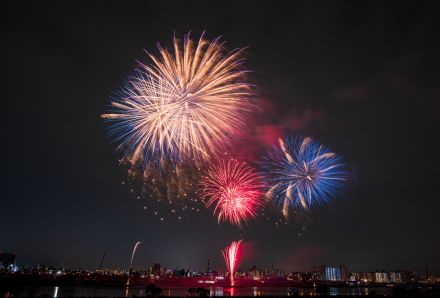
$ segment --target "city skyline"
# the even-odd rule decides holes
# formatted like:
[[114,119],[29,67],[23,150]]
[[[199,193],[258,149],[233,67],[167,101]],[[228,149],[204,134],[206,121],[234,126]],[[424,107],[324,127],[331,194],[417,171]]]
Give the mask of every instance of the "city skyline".
[[31,266],[18,266],[15,255],[0,253],[0,272],[9,274],[12,279],[22,276],[32,277],[45,276],[50,280],[52,275],[57,280],[62,280],[64,276],[75,276],[81,282],[88,280],[92,274],[92,280],[99,282],[113,277],[123,282],[123,276],[127,277],[127,288],[131,279],[136,284],[145,283],[145,279],[152,281],[160,281],[168,286],[176,282],[180,285],[186,277],[192,283],[218,283],[223,284],[223,280],[230,280],[231,286],[237,281],[243,285],[243,281],[248,283],[253,280],[256,284],[268,282],[280,285],[292,282],[304,285],[311,282],[319,282],[338,283],[342,286],[365,286],[369,284],[393,284],[416,284],[423,285],[440,283],[440,275],[431,272],[427,266],[423,275],[410,270],[379,270],[362,272],[349,270],[346,265],[316,265],[305,271],[291,271],[274,267],[272,263],[270,268],[260,268],[254,265],[243,269],[239,262],[230,268],[230,260],[225,260],[227,267],[225,271],[211,268],[210,258],[207,261],[205,270],[196,270],[192,268],[167,267],[160,263],[155,263],[141,269],[135,269],[132,264],[133,258],[131,259],[129,268],[107,268],[103,265],[106,254],[105,252],[98,268],[90,270],[78,267],[69,268],[38,264]]
[[[59,264],[50,264],[43,261],[35,263],[23,263],[15,253],[5,252],[0,252],[0,259],[4,256],[8,258],[13,256],[14,260],[12,263],[19,269],[41,267],[64,268],[68,270],[81,268],[82,269],[91,271],[108,270],[117,270],[128,271],[132,269],[136,271],[144,271],[152,268],[151,264],[158,265],[162,264],[163,268],[172,269],[180,269],[191,270],[198,273],[217,272],[229,272],[222,251],[221,253],[223,264],[212,263],[211,257],[207,259],[204,264],[199,267],[190,264],[187,266],[182,266],[179,264],[170,264],[162,262],[159,260],[150,261],[146,263],[133,257],[129,260],[126,266],[120,265],[109,264],[109,251],[104,251],[96,267],[85,267],[78,264],[66,264],[62,262]],[[404,265],[394,268],[389,268],[379,267],[366,270],[354,270],[346,264],[338,264],[334,263],[329,265],[322,265],[327,263],[320,263],[321,265],[317,265],[317,263],[310,264],[308,268],[304,267],[300,268],[288,268],[281,266],[274,266],[273,260],[263,265],[255,265],[260,262],[252,262],[248,259],[241,256],[237,266],[237,272],[245,272],[254,268],[259,268],[259,270],[281,270],[284,272],[313,272],[314,268],[321,266],[340,267],[344,267],[346,271],[350,273],[363,272],[413,272],[419,275],[426,275],[427,273],[435,275],[440,273],[435,271],[431,271],[429,264],[425,265],[423,269],[417,270]],[[242,262],[244,258],[245,263]]]

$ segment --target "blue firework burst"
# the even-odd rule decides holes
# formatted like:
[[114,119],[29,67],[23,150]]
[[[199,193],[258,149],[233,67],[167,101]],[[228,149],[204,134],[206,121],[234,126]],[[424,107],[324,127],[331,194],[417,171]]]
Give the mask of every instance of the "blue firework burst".
[[328,202],[333,198],[342,185],[346,175],[341,158],[327,148],[315,142],[309,137],[302,138],[294,137],[288,137],[285,141],[279,138],[279,145],[275,147],[264,156],[262,165],[264,172],[263,174],[268,182],[266,196],[272,199],[281,206],[284,216],[288,216],[289,209],[293,209],[298,207],[302,207],[306,209],[316,204]]

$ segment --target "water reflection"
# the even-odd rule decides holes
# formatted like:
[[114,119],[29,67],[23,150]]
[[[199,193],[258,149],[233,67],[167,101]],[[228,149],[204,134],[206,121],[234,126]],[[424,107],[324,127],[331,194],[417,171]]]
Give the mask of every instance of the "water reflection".
[[223,288],[221,287],[215,287],[214,289],[210,288],[210,296],[222,296],[224,295]]
[[55,287],[54,290],[53,297],[58,297],[58,293],[59,287]]
[[253,296],[261,296],[261,291],[259,291],[257,287],[253,287]]
[[[78,286],[76,287],[23,287],[11,289],[6,289],[1,293],[0,297],[6,297],[10,296],[21,297],[33,297],[37,296],[56,297],[120,297],[145,296],[146,292],[146,287],[94,287]],[[251,297],[272,296],[315,296],[316,294],[314,287],[307,288],[287,287],[218,287],[212,286],[207,288],[211,297],[230,296],[247,296]],[[368,288],[330,287],[330,296],[343,295],[360,295],[364,296],[373,291],[380,295],[385,295],[390,294],[390,288]],[[188,288],[180,287],[162,287],[164,297],[173,297],[177,296],[184,297],[188,296]]]

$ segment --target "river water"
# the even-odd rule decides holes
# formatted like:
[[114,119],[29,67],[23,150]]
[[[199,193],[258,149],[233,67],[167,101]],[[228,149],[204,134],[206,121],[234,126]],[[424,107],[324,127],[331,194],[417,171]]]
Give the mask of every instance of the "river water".
[[[124,288],[122,287],[98,287],[74,286],[72,287],[23,287],[12,290],[9,294],[16,297],[122,297],[145,296],[145,287]],[[205,287],[210,290],[210,296],[287,296],[295,292],[301,296],[306,296],[315,295],[314,288],[278,287],[238,287],[234,288],[212,287]],[[379,294],[386,294],[390,293],[390,288],[368,288],[346,287],[330,287],[330,295],[367,295],[373,290]],[[172,288],[162,288],[162,295],[170,297],[177,296],[184,297],[189,296],[188,288],[180,288],[174,287]],[[3,296],[8,296],[6,291]]]

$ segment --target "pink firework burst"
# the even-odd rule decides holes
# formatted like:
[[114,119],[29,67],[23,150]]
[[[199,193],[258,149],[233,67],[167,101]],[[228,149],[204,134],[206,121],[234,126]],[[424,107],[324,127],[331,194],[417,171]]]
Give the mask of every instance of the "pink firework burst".
[[262,195],[261,188],[261,179],[254,169],[250,167],[244,162],[239,162],[233,158],[228,161],[223,161],[208,169],[207,173],[202,179],[200,183],[200,193],[203,200],[207,199],[206,207],[215,206],[214,213],[218,217],[218,222],[227,221],[239,226],[249,218],[255,216],[257,207],[261,204],[261,199]]
[[239,262],[239,257],[240,247],[243,240],[238,240],[240,241],[234,241],[222,251],[222,254],[224,258],[227,268],[230,274],[231,284],[232,286],[234,283],[234,277],[236,268]]

